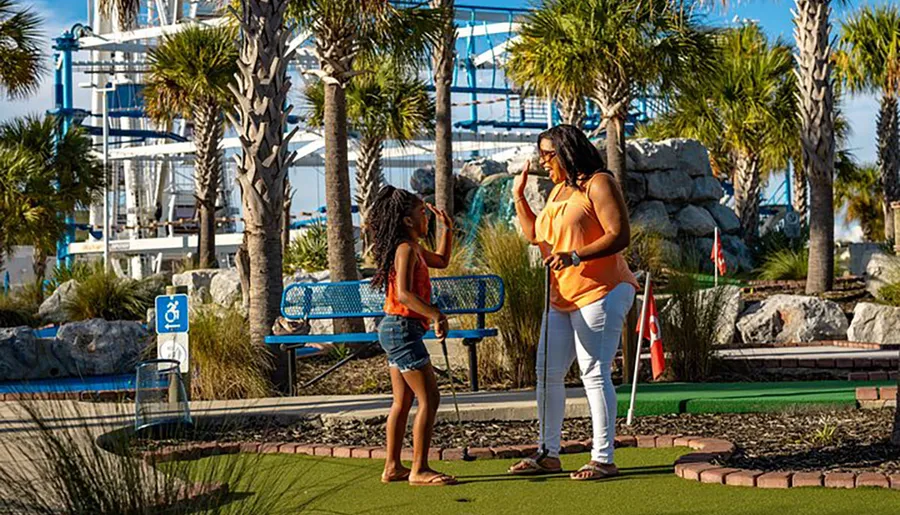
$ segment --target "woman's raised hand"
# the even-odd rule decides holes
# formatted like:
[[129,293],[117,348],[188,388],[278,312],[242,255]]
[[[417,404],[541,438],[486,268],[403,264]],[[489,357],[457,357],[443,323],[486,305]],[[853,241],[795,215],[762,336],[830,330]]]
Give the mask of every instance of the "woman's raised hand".
[[528,173],[530,168],[530,159],[526,159],[520,174],[514,178],[513,191],[516,197],[520,197],[524,195],[525,188],[527,184],[528,177]]

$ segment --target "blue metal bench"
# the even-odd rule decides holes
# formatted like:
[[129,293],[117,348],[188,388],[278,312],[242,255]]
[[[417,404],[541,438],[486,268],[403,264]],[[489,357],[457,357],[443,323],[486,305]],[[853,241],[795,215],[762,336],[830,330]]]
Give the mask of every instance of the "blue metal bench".
[[[485,338],[498,335],[497,329],[485,327],[485,315],[500,310],[505,300],[504,283],[500,277],[493,275],[432,278],[432,301],[445,315],[476,315],[477,320],[476,329],[450,330],[446,338],[463,340],[469,352],[469,381],[473,391],[478,391],[477,366],[477,344]],[[354,318],[383,318],[384,293],[372,287],[369,281],[349,281],[333,283],[297,283],[289,285],[284,291],[281,306],[282,315],[287,319],[302,320]],[[298,335],[266,336],[266,344],[278,345],[288,353],[288,375],[293,393],[296,356],[315,354],[317,350],[305,346],[312,343],[362,344],[359,349],[301,387],[311,385],[354,358],[373,344],[378,343],[378,336],[376,332],[328,335]],[[429,331],[424,338],[435,339],[434,331]]]

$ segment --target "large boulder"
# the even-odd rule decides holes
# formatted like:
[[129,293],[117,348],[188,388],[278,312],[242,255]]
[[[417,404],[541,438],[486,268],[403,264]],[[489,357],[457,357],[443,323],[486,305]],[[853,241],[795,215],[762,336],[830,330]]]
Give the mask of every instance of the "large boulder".
[[727,265],[731,270],[746,271],[751,271],[754,267],[753,258],[750,249],[742,239],[736,236],[726,234],[721,236],[724,248],[726,253],[735,259],[725,261]]
[[630,157],[634,164],[633,169],[639,171],[643,172],[655,170],[666,170],[675,169],[678,165],[675,151],[673,147],[668,145],[661,145],[646,139],[642,138],[629,141],[626,146],[628,157]]
[[679,230],[688,236],[701,237],[710,235],[714,233],[716,226],[715,221],[708,211],[702,208],[692,205],[688,205],[679,211],[676,216],[676,220]]
[[732,209],[717,202],[709,202],[702,205],[713,217],[721,232],[728,234],[736,234],[741,228],[739,219]]
[[665,238],[676,238],[678,229],[670,220],[665,206],[662,201],[655,200],[642,202],[635,207],[632,213],[631,220],[633,224],[642,226],[655,231]]
[[881,252],[872,253],[865,270],[866,276],[866,290],[875,297],[879,297],[879,290],[883,287],[894,282],[900,281],[900,257],[891,255]]
[[538,153],[534,149],[534,147],[530,146],[529,147],[520,149],[510,158],[506,161],[507,173],[517,175],[521,173],[525,165],[527,159],[529,163],[529,174],[546,176],[547,172],[540,166]]
[[550,194],[555,185],[551,180],[543,177],[535,176],[529,176],[524,191],[524,196],[534,213],[538,213],[543,210]]
[[480,185],[488,177],[498,174],[507,174],[507,164],[498,162],[487,158],[479,158],[465,163],[460,171],[459,176],[467,178]]
[[872,303],[860,302],[855,307],[852,321],[848,330],[847,335],[849,341],[882,344],[900,344],[900,308]]
[[242,297],[240,276],[237,269],[231,268],[222,270],[211,279],[209,291],[212,302],[225,307],[229,307],[242,301]]
[[64,353],[55,339],[41,339],[35,338],[33,330],[28,327],[17,327],[13,328],[0,328],[0,380],[6,381],[27,380],[33,380],[65,376],[69,375],[66,365],[68,361]]
[[708,151],[702,143],[692,139],[675,138],[659,141],[659,145],[671,148],[675,155],[677,168],[683,170],[693,177],[704,176],[711,176],[712,174]]
[[724,196],[724,191],[719,181],[715,178],[711,176],[702,176],[694,179],[690,199],[691,203],[696,203],[706,201],[717,201]]
[[425,166],[427,167],[417,169],[410,175],[410,188],[416,193],[420,195],[427,195],[435,192],[435,170],[433,166]]
[[197,304],[205,302],[209,299],[212,280],[221,270],[217,269],[196,269],[172,275],[172,284],[175,286],[186,286],[191,303]]
[[61,283],[52,294],[43,301],[39,308],[38,314],[41,320],[52,323],[59,324],[66,322],[67,318],[65,308],[66,304],[74,299],[79,284],[74,279]]
[[56,340],[67,359],[67,367],[69,374],[81,376],[120,374],[132,372],[136,363],[142,358],[149,345],[148,332],[139,322],[125,321],[108,321],[101,319],[92,319],[87,321],[64,324],[58,331]]
[[882,244],[867,242],[849,243],[849,270],[851,275],[858,276],[862,276],[866,273],[866,269],[873,255],[880,253],[884,254]]
[[647,197],[650,199],[660,200],[670,202],[682,202],[686,201],[690,198],[693,187],[693,181],[687,173],[680,170],[665,170],[646,174],[647,180]]
[[645,199],[647,195],[647,180],[644,174],[632,173],[626,173],[624,192],[627,201],[631,206],[638,203]]
[[737,328],[744,344],[791,343],[845,339],[847,335],[848,322],[839,305],[832,301],[812,297],[788,295],[775,295],[747,309],[741,316],[737,323]]

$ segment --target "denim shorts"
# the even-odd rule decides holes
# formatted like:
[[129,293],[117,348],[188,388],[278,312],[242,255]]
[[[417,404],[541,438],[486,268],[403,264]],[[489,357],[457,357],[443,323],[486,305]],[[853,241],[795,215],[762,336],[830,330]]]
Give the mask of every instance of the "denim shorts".
[[383,318],[378,331],[380,345],[387,354],[389,365],[403,372],[421,369],[430,362],[430,357],[423,341],[423,337],[426,332],[426,328],[421,320],[393,315],[388,315]]

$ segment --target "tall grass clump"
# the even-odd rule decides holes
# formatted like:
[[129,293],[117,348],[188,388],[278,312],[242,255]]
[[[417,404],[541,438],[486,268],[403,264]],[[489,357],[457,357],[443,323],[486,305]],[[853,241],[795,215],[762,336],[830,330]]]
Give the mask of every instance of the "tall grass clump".
[[74,280],[80,283],[103,268],[100,262],[94,263],[90,263],[82,261],[77,261],[70,265],[59,264],[55,266],[48,282],[47,289],[48,293],[53,293],[61,284],[70,280]]
[[153,298],[147,288],[138,281],[116,276],[114,272],[98,271],[79,282],[73,298],[65,303],[63,307],[70,321],[79,321],[97,318],[108,320],[140,320],[144,318],[147,310],[152,304]]
[[543,310],[544,284],[544,267],[530,258],[529,243],[507,224],[497,222],[483,226],[478,233],[481,266],[486,271],[500,276],[504,280],[506,291],[505,308],[489,317],[489,325],[498,328],[507,373],[513,386],[517,388],[535,385],[535,368],[536,348],[539,340]]
[[672,296],[661,314],[662,328],[662,337],[665,348],[669,355],[668,364],[676,380],[691,382],[701,382],[708,379],[715,359],[715,347],[718,335],[724,322],[722,315],[726,304],[725,290],[719,287],[701,291],[694,279],[687,275],[677,274],[670,277],[669,290]]
[[327,232],[324,224],[314,224],[291,242],[284,257],[284,272],[290,274],[302,270],[308,272],[316,272],[328,269],[327,246]]
[[795,250],[790,248],[785,248],[769,254],[761,264],[758,275],[761,280],[797,280],[806,279],[808,272],[808,249]]
[[666,241],[659,232],[649,227],[639,224],[634,224],[631,228],[631,241],[629,246],[623,254],[630,268],[635,271],[640,270],[651,272],[652,276],[657,278],[662,277],[662,272],[673,259],[666,245]]
[[[46,403],[22,404],[14,407],[18,438],[4,438],[0,444],[16,461],[0,468],[0,512],[23,514],[130,515],[161,513],[176,515],[187,514],[221,514],[300,513],[306,511],[311,503],[329,495],[341,486],[314,484],[304,477],[316,463],[266,459],[264,454],[244,455],[233,454],[188,461],[171,461],[159,464],[143,459],[133,449],[130,428],[112,425],[126,418],[130,412],[128,405],[119,405],[117,413],[86,412],[79,404]],[[310,490],[322,493],[309,495]]]
[[7,294],[0,293],[0,327],[34,326],[37,322],[37,306],[24,301],[14,292]]
[[191,361],[195,370],[191,383],[191,391],[192,399],[236,399],[265,397],[271,393],[272,387],[268,379],[270,366],[265,349],[251,344],[248,321],[235,307],[225,309],[204,309],[195,311],[191,318]]

